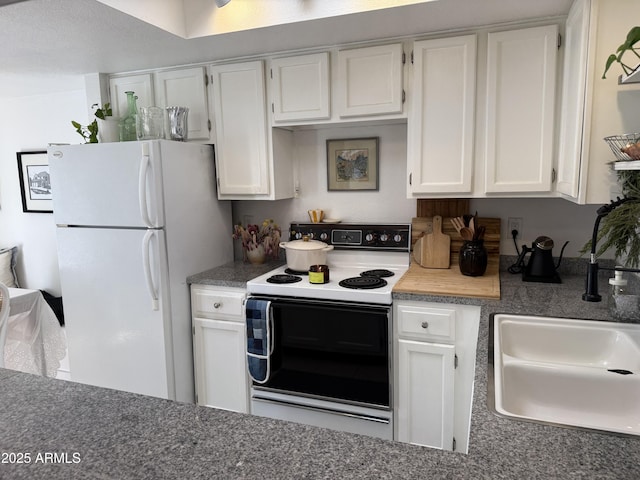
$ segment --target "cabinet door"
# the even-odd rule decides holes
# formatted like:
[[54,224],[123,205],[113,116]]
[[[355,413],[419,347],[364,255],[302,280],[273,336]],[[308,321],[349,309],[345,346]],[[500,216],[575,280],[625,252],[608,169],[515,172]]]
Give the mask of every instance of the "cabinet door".
[[408,170],[410,174],[410,193],[442,193],[453,192],[470,193],[472,189],[472,175],[474,156],[475,85],[476,79],[476,35],[415,42],[413,53],[413,72],[408,127],[407,157],[409,161]]
[[151,74],[142,74],[138,75],[119,77],[114,77],[110,78],[110,101],[114,117],[124,117],[128,110],[126,91],[133,91],[138,98],[136,102],[138,107],[155,106]]
[[557,25],[510,31],[490,33],[488,37],[487,70],[486,152],[486,166],[485,187],[487,192],[549,192],[551,188],[553,157],[554,123],[558,29]]
[[578,0],[574,2],[567,18],[564,41],[565,50],[562,91],[562,100],[560,132],[556,191],[577,199],[579,192],[585,106],[585,99],[587,71],[587,62],[590,16],[590,0]]
[[338,71],[337,80],[338,112],[340,117],[401,113],[403,105],[402,94],[403,90],[402,77],[402,44],[395,44],[347,50],[338,51]]
[[454,390],[454,345],[435,344],[398,339],[399,355],[398,365],[397,432],[399,441],[448,450],[452,450],[453,438]]
[[326,119],[330,117],[329,99],[329,56],[327,52],[323,53],[276,59],[271,61],[271,91],[273,99],[273,122],[299,121],[321,119]]
[[158,105],[162,107],[175,106],[189,107],[188,120],[188,140],[198,140],[209,139],[210,131],[206,92],[206,78],[203,66],[194,68],[166,71],[156,73],[155,80],[155,88]]
[[245,323],[194,318],[194,350],[196,385],[198,404],[240,412],[248,413],[248,379],[245,356],[246,328]]
[[232,194],[269,194],[269,166],[268,162],[265,102],[264,68],[262,60],[237,64],[221,65],[211,67],[216,137],[216,165],[219,185],[218,191],[219,195]]

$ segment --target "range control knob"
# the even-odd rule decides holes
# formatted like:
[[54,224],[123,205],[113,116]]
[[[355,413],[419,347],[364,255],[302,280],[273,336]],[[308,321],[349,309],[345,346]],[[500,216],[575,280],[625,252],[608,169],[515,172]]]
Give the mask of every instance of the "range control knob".
[[371,233],[367,233],[369,234],[366,234],[365,238],[367,242],[372,242],[374,238],[374,235]]
[[384,233],[380,235],[380,240],[383,242],[387,242],[389,238],[388,234]]
[[401,242],[402,238],[403,237],[399,234],[395,234],[393,238],[394,242],[398,243]]
[[297,239],[301,239],[303,235],[301,232],[296,232],[295,234],[295,238]]
[[328,238],[328,234],[325,232],[324,232],[320,234],[320,238],[322,241],[326,241]]

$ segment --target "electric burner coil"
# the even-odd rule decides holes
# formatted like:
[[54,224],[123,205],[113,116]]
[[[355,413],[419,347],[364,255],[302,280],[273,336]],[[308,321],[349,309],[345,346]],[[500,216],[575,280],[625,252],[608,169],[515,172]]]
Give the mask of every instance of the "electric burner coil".
[[277,274],[270,277],[265,280],[269,283],[278,284],[287,284],[294,283],[298,282],[302,280],[302,278],[298,276],[287,274]]
[[368,270],[360,273],[361,276],[366,277],[377,277],[382,278],[391,277],[395,275],[392,271],[385,269],[374,269],[372,270]]
[[379,277],[373,276],[360,276],[358,277],[353,277],[347,278],[339,282],[339,285],[345,288],[358,289],[370,289],[381,288],[387,285],[387,281]]

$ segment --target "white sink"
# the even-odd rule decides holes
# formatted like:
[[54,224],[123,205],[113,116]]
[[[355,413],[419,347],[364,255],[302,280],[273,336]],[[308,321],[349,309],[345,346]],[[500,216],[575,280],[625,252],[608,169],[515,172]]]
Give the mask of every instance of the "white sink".
[[528,420],[629,434],[640,435],[640,325],[572,319],[506,314],[493,315],[490,342],[494,350],[489,360],[493,363],[493,383],[490,379],[489,392],[493,394],[493,405],[489,402],[498,414]]

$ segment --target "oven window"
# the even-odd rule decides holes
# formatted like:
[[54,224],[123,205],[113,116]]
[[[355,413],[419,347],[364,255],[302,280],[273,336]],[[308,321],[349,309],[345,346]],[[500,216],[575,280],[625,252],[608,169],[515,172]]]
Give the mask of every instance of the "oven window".
[[275,389],[389,407],[389,314],[386,308],[344,306],[309,303],[272,302],[275,343],[271,366],[272,370],[271,379],[265,386]]

